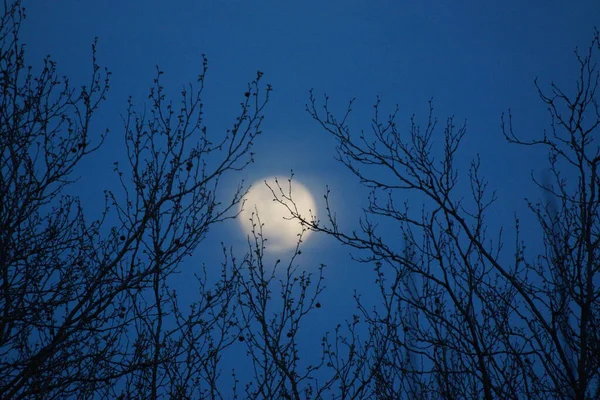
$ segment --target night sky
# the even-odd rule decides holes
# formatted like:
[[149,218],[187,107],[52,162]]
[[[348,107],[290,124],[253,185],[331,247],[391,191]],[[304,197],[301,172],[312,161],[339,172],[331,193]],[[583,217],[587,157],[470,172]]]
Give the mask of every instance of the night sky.
[[[27,44],[27,61],[37,68],[47,53],[58,63],[59,74],[69,76],[73,85],[82,85],[91,71],[91,43],[98,36],[98,62],[112,72],[111,90],[94,119],[94,134],[111,130],[104,147],[84,161],[75,173],[82,178],[70,189],[80,196],[90,216],[102,208],[103,190],[118,187],[112,164],[123,157],[123,121],[128,95],[139,107],[144,105],[158,65],[163,72],[163,84],[175,101],[182,86],[196,79],[205,53],[210,63],[204,96],[206,123],[215,136],[232,125],[248,84],[260,69],[274,89],[266,113],[262,134],[255,143],[256,162],[238,175],[232,174],[223,182],[222,195],[227,196],[243,178],[247,184],[269,175],[288,179],[290,172],[311,191],[320,208],[327,184],[331,190],[333,202],[342,229],[355,229],[369,194],[335,158],[335,143],[305,111],[311,88],[320,102],[326,92],[334,111],[343,112],[351,98],[356,98],[350,123],[355,132],[368,131],[375,101],[379,95],[383,112],[390,113],[398,104],[398,126],[409,128],[412,114],[424,125],[432,98],[441,133],[446,118],[453,115],[459,124],[466,120],[468,131],[459,154],[464,177],[470,160],[479,153],[483,172],[499,199],[489,217],[491,231],[504,225],[506,241],[511,241],[514,214],[520,217],[525,237],[539,243],[537,223],[525,206],[524,198],[538,199],[541,193],[531,182],[531,173],[539,177],[547,167],[545,154],[537,149],[508,145],[501,134],[500,121],[502,113],[512,109],[515,131],[527,139],[540,134],[550,125],[547,111],[539,99],[533,81],[536,77],[543,88],[551,82],[572,89],[576,71],[575,46],[586,48],[600,19],[600,3],[596,0],[572,2],[554,0],[514,1],[317,1],[183,0],[177,1],[26,1],[27,17],[20,39]],[[299,264],[308,269],[325,263],[326,290],[322,296],[323,307],[307,323],[307,343],[317,343],[321,335],[355,311],[352,294],[356,288],[367,300],[375,291],[371,267],[351,261],[351,250],[315,233],[305,242]],[[182,264],[183,276],[202,264],[219,266],[222,260],[221,241],[241,256],[248,250],[246,236],[234,220],[214,227],[191,259]],[[182,297],[193,298],[191,287],[181,278]],[[406,194],[409,202],[419,208],[419,196]],[[397,231],[386,225],[383,236],[394,237]]]

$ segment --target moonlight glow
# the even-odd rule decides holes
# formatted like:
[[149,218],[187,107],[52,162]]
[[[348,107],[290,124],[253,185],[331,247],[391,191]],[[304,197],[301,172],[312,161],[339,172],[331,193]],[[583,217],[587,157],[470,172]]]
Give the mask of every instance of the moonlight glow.
[[[244,199],[239,220],[245,232],[251,235],[252,225],[251,219],[254,214],[254,223],[257,225],[256,210],[263,226],[262,235],[267,239],[266,246],[267,251],[283,251],[296,247],[298,236],[302,231],[302,227],[299,221],[290,219],[291,214],[287,207],[274,200],[273,193],[293,210],[294,206],[290,200],[290,185],[287,179],[279,180],[279,188],[273,176],[253,183],[250,190]],[[291,197],[299,214],[307,221],[316,215],[316,207],[312,196],[306,187],[294,180],[291,186]],[[311,234],[307,229],[303,236],[303,241]],[[266,186],[265,181],[270,187]]]

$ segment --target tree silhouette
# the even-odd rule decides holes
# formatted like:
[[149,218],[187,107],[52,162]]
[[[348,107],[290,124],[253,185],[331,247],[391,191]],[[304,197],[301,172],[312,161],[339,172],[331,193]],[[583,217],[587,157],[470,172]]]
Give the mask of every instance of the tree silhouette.
[[[489,216],[497,200],[480,171],[481,160],[475,156],[466,174],[459,170],[457,159],[467,129],[450,118],[440,130],[432,108],[423,127],[412,117],[408,133],[398,127],[396,112],[384,119],[378,100],[369,133],[354,134],[347,121],[353,104],[339,117],[330,111],[327,96],[322,109],[311,91],[308,113],[337,141],[337,157],[371,193],[358,231],[345,231],[339,226],[327,191],[325,218],[297,214],[292,185],[271,187],[272,195],[305,227],[289,258],[271,259],[259,214],[252,214],[252,231],[241,255],[223,243],[221,268],[203,267],[196,274],[196,300],[186,305],[172,285],[174,276],[215,224],[233,218],[246,191],[242,185],[227,199],[216,197],[222,178],[243,170],[254,158],[253,147],[272,88],[262,83],[262,72],[240,93],[241,105],[237,118],[224,134],[215,134],[204,124],[203,91],[208,65],[205,57],[197,80],[184,88],[175,103],[169,99],[158,68],[145,108],[130,97],[123,120],[124,157],[113,165],[117,188],[105,191],[103,212],[92,216],[69,190],[77,177],[78,165],[102,146],[108,133],[98,134],[91,120],[109,92],[110,74],[96,59],[96,41],[92,45],[92,68],[87,85],[76,87],[58,74],[56,63],[47,57],[39,71],[27,65],[19,32],[26,15],[19,0],[5,1],[0,27],[0,398],[4,399],[210,399],[379,399],[424,398],[437,399],[600,398],[600,192],[598,135],[600,122],[597,61],[600,37],[597,30],[587,50],[575,52],[579,67],[574,88],[565,91],[552,83],[547,91],[538,85],[539,96],[550,112],[550,130],[532,142],[520,138],[509,114],[502,117],[502,130],[509,143],[548,151],[548,173],[532,181],[542,193],[540,201],[528,201],[529,208],[539,222],[543,251],[536,255],[522,235],[518,218],[514,225],[516,241],[511,245],[489,229]],[[307,229],[331,236],[355,251],[354,258],[372,268],[380,297],[373,308],[355,292],[356,313],[330,332],[308,332],[307,323],[313,313],[330,312],[321,295],[325,290],[325,265],[311,272],[302,266],[302,239]],[[227,359],[246,360],[248,380],[234,370],[229,381],[223,378]],[[417,210],[404,200],[406,191],[420,194],[421,202]],[[306,352],[306,338],[316,339],[321,347]],[[393,234],[380,234],[380,224],[394,227]]]
[[[349,351],[345,357],[336,356],[335,364],[344,366],[339,375],[361,377],[343,382],[345,396],[364,398],[548,398],[592,399],[600,397],[600,288],[600,252],[599,179],[600,148],[597,143],[600,121],[597,60],[600,42],[597,30],[587,50],[575,52],[579,67],[574,88],[566,91],[552,83],[548,92],[536,83],[541,101],[548,106],[551,129],[538,140],[526,141],[519,138],[512,126],[510,113],[502,118],[502,130],[507,140],[515,145],[540,147],[548,152],[550,175],[545,179],[532,179],[543,193],[543,201],[527,203],[539,222],[544,245],[542,254],[532,254],[522,236],[518,217],[515,221],[516,242],[509,257],[502,249],[508,245],[487,228],[487,217],[498,199],[480,172],[481,161],[477,155],[471,162],[465,181],[456,164],[466,128],[449,118],[440,130],[431,105],[427,122],[422,128],[413,116],[407,133],[398,126],[395,110],[387,119],[382,117],[378,100],[370,132],[355,134],[347,122],[354,102],[340,117],[331,112],[327,96],[321,107],[311,91],[308,113],[337,141],[337,158],[371,192],[359,231],[342,231],[329,204],[331,193],[327,190],[327,221],[308,221],[289,207],[290,213],[311,229],[334,237],[343,244],[358,250],[358,261],[374,266],[382,298],[381,306],[368,311],[358,298],[358,306],[371,334],[369,340],[348,342]],[[411,208],[405,200],[407,191],[418,192],[423,202],[420,209]],[[395,225],[395,235],[378,234],[378,224]],[[351,362],[357,353],[366,362]],[[464,198],[465,182],[471,197]],[[348,326],[353,339],[355,323]]]
[[96,61],[96,42],[92,46],[92,72],[87,85],[75,89],[67,78],[59,77],[55,62],[46,57],[39,73],[26,65],[24,47],[19,41],[19,31],[26,14],[19,1],[5,2],[0,27],[0,146],[1,150],[0,199],[0,397],[7,399],[34,398],[157,398],[166,394],[176,399],[218,394],[214,373],[222,350],[236,340],[233,308],[239,284],[226,252],[221,279],[212,285],[202,276],[197,277],[199,298],[189,310],[180,310],[176,292],[167,283],[182,261],[202,241],[211,225],[235,216],[235,209],[243,194],[241,186],[231,199],[217,199],[215,193],[223,175],[242,169],[252,161],[251,147],[260,130],[263,110],[271,87],[263,88],[260,71],[246,90],[237,119],[225,135],[211,135],[203,122],[202,92],[207,69],[206,58],[196,83],[183,90],[178,108],[168,100],[160,80],[163,71],[157,70],[147,109],[139,110],[130,98],[124,121],[124,138],[128,156],[124,165],[116,163],[114,169],[123,190],[105,192],[105,209],[101,215],[90,220],[77,197],[65,193],[72,181],[78,164],[100,147],[106,135],[97,135],[91,127],[92,118],[108,91],[110,73]]

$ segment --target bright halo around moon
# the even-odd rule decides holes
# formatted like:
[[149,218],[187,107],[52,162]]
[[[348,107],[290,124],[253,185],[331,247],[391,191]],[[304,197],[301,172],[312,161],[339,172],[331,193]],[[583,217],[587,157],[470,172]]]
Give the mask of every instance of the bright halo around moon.
[[[316,217],[316,206],[312,196],[307,188],[295,180],[291,181],[291,193],[290,189],[290,183],[287,179],[279,180],[279,187],[274,176],[254,182],[251,187],[240,207],[239,221],[243,229],[248,235],[252,235],[252,218],[257,226],[255,233],[259,233],[256,215],[257,210],[262,226],[262,236],[267,239],[265,245],[266,251],[279,252],[295,248],[297,244],[302,227],[299,221],[291,219],[291,214],[287,207],[274,199],[275,197],[273,193],[293,210],[295,209],[304,219],[309,221]],[[302,236],[303,242],[312,233],[307,229]]]

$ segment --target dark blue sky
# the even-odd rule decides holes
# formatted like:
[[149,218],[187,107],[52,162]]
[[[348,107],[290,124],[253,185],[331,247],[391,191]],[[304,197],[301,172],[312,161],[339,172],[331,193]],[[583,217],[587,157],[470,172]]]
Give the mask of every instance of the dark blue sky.
[[[314,88],[319,99],[326,91],[335,110],[343,111],[349,99],[357,98],[351,123],[356,130],[368,128],[377,94],[386,113],[399,104],[398,125],[408,129],[412,113],[425,123],[429,98],[433,98],[436,115],[442,123],[452,114],[459,122],[467,120],[468,133],[460,152],[465,165],[479,152],[483,171],[500,198],[490,217],[493,229],[503,225],[510,232],[515,211],[522,218],[526,235],[534,235],[537,227],[526,210],[523,198],[540,196],[530,182],[530,171],[540,173],[545,166],[545,153],[506,144],[500,130],[500,115],[511,107],[517,132],[528,138],[540,133],[550,122],[544,106],[539,100],[532,80],[537,76],[542,87],[553,80],[560,85],[573,85],[575,68],[574,46],[586,47],[600,18],[600,1],[594,0],[571,2],[554,0],[516,1],[376,1],[356,0],[252,1],[248,0],[174,1],[94,1],[64,0],[59,2],[25,1],[28,16],[21,39],[27,44],[29,62],[39,66],[44,55],[51,54],[61,73],[70,76],[74,84],[83,84],[90,71],[90,43],[99,36],[99,62],[113,72],[110,94],[94,121],[98,134],[108,127],[112,131],[105,147],[82,165],[77,191],[93,211],[104,188],[115,187],[112,163],[122,157],[122,115],[129,95],[140,105],[144,103],[158,64],[165,73],[163,85],[174,94],[200,72],[202,52],[210,59],[205,97],[207,124],[214,134],[231,126],[248,83],[259,69],[275,90],[256,147],[256,163],[224,185],[229,188],[243,178],[251,182],[266,175],[288,176],[291,169],[320,202],[327,184],[331,187],[341,227],[355,227],[361,206],[366,206],[366,193],[334,159],[334,142],[305,112],[309,89]],[[323,303],[341,318],[352,309],[351,289],[369,292],[370,271],[351,262],[347,250],[328,239],[316,240],[314,234],[307,244],[302,262],[310,265],[327,264],[327,287]],[[187,266],[219,264],[222,254],[213,250],[220,241],[234,245],[240,254],[245,251],[244,236],[234,222],[216,228]],[[331,313],[315,317],[314,322],[324,329],[331,321]],[[418,207],[419,199],[413,196],[409,200]]]

